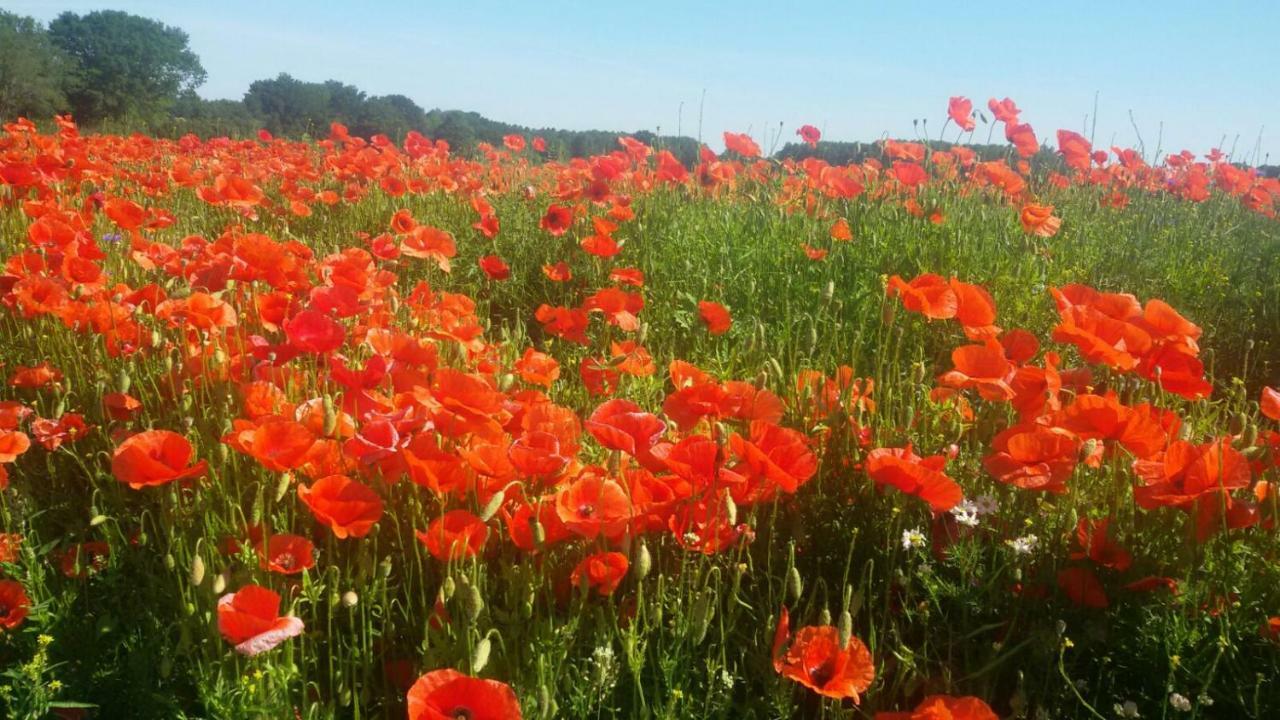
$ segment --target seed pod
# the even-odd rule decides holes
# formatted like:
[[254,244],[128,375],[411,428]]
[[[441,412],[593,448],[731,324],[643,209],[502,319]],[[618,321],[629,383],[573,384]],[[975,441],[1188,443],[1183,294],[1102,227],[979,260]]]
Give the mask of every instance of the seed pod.
[[847,610],[840,612],[838,627],[841,648],[846,647],[852,634],[852,614]]
[[788,597],[793,604],[799,601],[803,591],[803,581],[798,569],[793,566],[788,572],[787,583]]
[[652,568],[652,558],[648,549],[645,541],[641,538],[635,556],[635,560],[633,566],[633,573],[637,580],[643,580],[650,572]]
[[464,591],[463,598],[463,605],[468,618],[471,622],[475,622],[483,611],[485,604],[479,589],[473,585],[468,585]]
[[202,557],[197,554],[192,560],[189,577],[191,584],[197,587],[201,585],[205,576],[206,568]]
[[347,608],[353,608],[359,603],[359,595],[353,590],[348,590],[341,595],[341,604]]
[[481,521],[486,523],[493,518],[500,509],[505,499],[505,491],[500,490],[492,496],[483,509],[480,517]]
[[471,659],[471,666],[472,673],[478,673],[482,671],[487,664],[491,651],[491,642],[487,636],[479,641],[475,647]]

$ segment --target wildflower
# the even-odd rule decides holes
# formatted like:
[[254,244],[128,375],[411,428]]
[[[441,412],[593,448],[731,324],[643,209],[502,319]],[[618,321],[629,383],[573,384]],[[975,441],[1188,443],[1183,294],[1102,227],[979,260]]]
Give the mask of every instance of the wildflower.
[[1114,711],[1116,715],[1122,718],[1141,718],[1137,705],[1134,701],[1129,700],[1122,703],[1116,703],[1114,706]]
[[773,664],[776,672],[824,696],[837,699],[850,698],[856,705],[859,701],[859,695],[869,687],[875,675],[874,664],[869,650],[859,638],[851,636],[842,647],[838,628],[828,625],[802,627],[792,639],[790,631],[789,614],[784,606],[778,622],[773,644]]
[[902,536],[902,545],[904,550],[921,549],[925,547],[927,540],[923,532],[917,527],[912,529],[904,530]]
[[0,629],[11,630],[16,628],[23,622],[27,615],[30,607],[30,601],[21,583],[13,580],[0,580]]
[[1005,541],[1014,551],[1018,555],[1029,555],[1033,553],[1037,547],[1039,542],[1038,537],[1032,533],[1028,535]]
[[975,503],[966,499],[950,509],[949,511],[958,523],[967,527],[977,527],[980,522],[980,514]]
[[980,516],[991,515],[999,510],[998,502],[991,494],[983,494],[974,500],[974,506],[976,513]]
[[1170,705],[1175,709],[1184,712],[1189,712],[1192,708],[1191,700],[1180,694],[1175,692],[1170,694],[1169,699]]
[[189,441],[179,434],[165,430],[152,430],[136,434],[128,438],[115,449],[111,463],[112,473],[119,480],[136,490],[146,486],[152,486],[202,476],[208,467],[207,461],[202,460],[189,467],[194,451]]
[[518,720],[522,717],[519,702],[513,690],[503,682],[469,677],[453,669],[442,669],[432,671],[420,677],[409,690],[407,698],[409,720],[445,720],[453,718],[468,718],[472,720]]
[[291,616],[277,616],[281,599],[278,594],[266,588],[251,584],[243,587],[235,593],[226,594],[219,600],[217,610],[218,629],[225,639],[235,645],[236,651],[249,656],[260,654],[301,633],[304,627],[302,620]]

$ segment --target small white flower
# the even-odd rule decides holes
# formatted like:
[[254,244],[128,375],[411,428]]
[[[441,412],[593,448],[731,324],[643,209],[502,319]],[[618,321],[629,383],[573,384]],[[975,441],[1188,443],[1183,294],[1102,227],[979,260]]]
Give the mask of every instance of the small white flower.
[[720,683],[727,689],[731,689],[734,684],[734,677],[726,670],[722,670],[720,674]]
[[1214,703],[1213,698],[1206,694],[1202,693],[1197,698],[1197,703],[1202,706],[1207,707],[1212,706]]
[[971,500],[966,499],[959,503],[950,510],[951,513],[958,523],[970,527],[976,527],[979,523],[980,512],[977,505]]
[[1122,704],[1118,703],[1114,705],[1114,711],[1116,715],[1122,718],[1141,718],[1137,705],[1134,701],[1128,700]]
[[928,540],[919,528],[914,529],[904,530],[902,537],[902,545],[905,550],[911,550],[917,548],[923,548]]
[[1192,706],[1191,701],[1186,697],[1176,692],[1170,694],[1169,701],[1172,707],[1180,711],[1187,712],[1191,710]]
[[973,501],[979,515],[987,515],[995,513],[999,508],[997,500],[991,494],[983,494]]
[[1038,537],[1032,533],[1028,535],[1007,541],[1006,542],[1014,551],[1017,555],[1029,555],[1033,553],[1038,545]]

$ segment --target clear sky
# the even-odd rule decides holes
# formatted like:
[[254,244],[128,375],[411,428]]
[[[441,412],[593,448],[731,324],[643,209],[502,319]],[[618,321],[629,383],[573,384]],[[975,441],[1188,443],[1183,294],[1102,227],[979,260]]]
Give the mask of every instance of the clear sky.
[[163,0],[0,0],[0,7],[48,21],[64,10],[121,9],[184,28],[209,75],[199,93],[208,98],[240,98],[251,81],[285,72],[304,80],[338,79],[372,94],[404,93],[425,108],[474,110],[494,119],[535,127],[698,133],[702,97],[702,137],[718,149],[721,130],[748,131],[766,148],[781,121],[787,140],[801,123],[817,125],[830,140],[872,140],[883,135],[911,137],[914,119],[927,117],[930,137],[938,137],[949,95],[968,95],[980,109],[989,97],[1013,97],[1043,141],[1060,128],[1083,130],[1098,95],[1095,144],[1137,146],[1130,110],[1151,155],[1163,122],[1163,151],[1236,146],[1236,158],[1252,152],[1262,130],[1261,151],[1280,161],[1280,0],[1208,0],[1025,2],[998,0],[935,2],[753,2],[555,2],[458,0],[454,2],[277,0],[194,2]]

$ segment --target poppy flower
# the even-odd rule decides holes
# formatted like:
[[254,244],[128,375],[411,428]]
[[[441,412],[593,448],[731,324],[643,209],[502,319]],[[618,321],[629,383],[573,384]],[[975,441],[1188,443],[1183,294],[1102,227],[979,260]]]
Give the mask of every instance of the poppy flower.
[[848,223],[844,218],[839,218],[832,226],[829,231],[832,239],[841,242],[847,242],[852,241],[853,237],[852,232]]
[[291,346],[302,352],[321,354],[328,353],[340,347],[346,339],[346,332],[343,326],[327,314],[312,310],[304,310],[284,322],[283,328]]
[[526,349],[521,358],[513,364],[513,369],[518,373],[524,382],[550,388],[560,375],[560,365],[552,356],[538,351],[531,347]]
[[141,402],[126,393],[115,392],[102,395],[103,407],[112,419],[119,421],[129,421],[139,414],[143,408]]
[[585,427],[600,444],[609,449],[622,451],[633,457],[639,458],[646,457],[668,428],[666,424],[656,416],[643,410],[639,405],[624,399],[614,399],[601,404],[584,423]]
[[250,584],[233,593],[228,593],[219,599],[217,607],[217,623],[220,634],[241,654],[252,656],[271,650],[283,642],[302,633],[304,626],[303,621],[296,617],[278,615],[281,599],[277,593],[261,586]]
[[16,562],[22,545],[22,536],[15,533],[0,533],[0,563],[7,563]]
[[860,701],[860,694],[869,687],[875,676],[874,662],[865,644],[855,636],[850,636],[845,644],[841,646],[839,629],[833,626],[804,626],[792,637],[790,631],[789,613],[784,606],[779,619],[772,647],[773,666],[779,674],[804,686],[825,697],[836,699],[851,699],[855,705]]
[[52,451],[57,450],[65,442],[73,442],[82,437],[93,427],[85,422],[83,416],[77,413],[66,413],[56,420],[38,418],[32,421],[31,426],[32,435],[39,444],[47,450]]
[[1139,459],[1134,462],[1134,471],[1145,483],[1134,489],[1134,498],[1139,506],[1148,509],[1165,506],[1186,508],[1201,497],[1243,488],[1249,485],[1252,475],[1247,459],[1232,446],[1228,437],[1198,445],[1179,440],[1171,443],[1165,451],[1148,460]]
[[28,366],[18,365],[8,381],[11,387],[34,389],[43,387],[61,381],[63,377],[63,373],[46,362],[42,362],[34,366]]
[[972,696],[954,697],[946,695],[932,695],[927,697],[910,712],[877,712],[873,720],[999,720],[999,716],[983,700]]
[[1280,392],[1269,386],[1265,386],[1262,390],[1260,402],[1261,411],[1264,416],[1274,420],[1280,421]]
[[759,146],[749,135],[742,133],[734,133],[726,131],[723,134],[726,150],[738,153],[744,158],[754,158],[761,156],[761,150]]
[[589,556],[578,563],[571,574],[571,582],[575,587],[584,583],[601,595],[612,595],[625,576],[629,567],[627,556],[619,552],[601,552]]
[[728,331],[732,324],[732,319],[728,310],[722,304],[705,300],[698,303],[699,314],[709,333],[713,335],[721,335]]
[[619,483],[596,472],[584,471],[583,475],[573,482],[562,487],[555,497],[556,513],[563,524],[573,533],[589,539],[594,538],[602,534],[612,537],[620,533],[632,516],[631,502],[625,490]]
[[551,204],[540,221],[539,227],[557,238],[562,235],[571,227],[573,220],[573,212],[570,208],[557,204]]
[[[742,460],[742,465],[735,470],[762,484],[756,494],[761,497],[767,497],[777,490],[791,494],[813,477],[817,469],[817,458],[810,449],[807,437],[799,432],[761,419],[750,422],[748,438],[735,433],[729,437],[729,446],[735,456]],[[751,501],[756,497],[743,498]]]
[[163,485],[175,481],[198,477],[204,474],[208,466],[207,461],[202,460],[188,467],[193,457],[194,451],[189,441],[179,434],[164,429],[141,432],[129,437],[116,448],[112,456],[111,467],[114,476],[135,490],[147,486]]
[[29,450],[31,443],[27,434],[17,430],[0,430],[0,465],[13,462],[20,456]]
[[1064,130],[1058,130],[1057,135],[1059,150],[1069,168],[1081,171],[1087,171],[1091,168],[1092,156],[1092,147],[1088,140],[1081,135],[1072,131]]
[[583,345],[588,345],[590,341],[585,333],[590,323],[590,318],[586,310],[579,308],[569,308],[542,304],[535,310],[535,319],[542,324],[544,331],[551,335]]
[[907,494],[917,496],[929,504],[934,513],[949,511],[963,499],[963,493],[959,485],[951,478],[943,473],[947,457],[940,455],[922,457],[915,454],[909,444],[905,448],[879,448],[871,451],[867,456],[866,471],[873,481],[879,484],[892,486]]
[[1130,553],[1110,539],[1108,532],[1111,520],[1110,518],[1095,520],[1080,518],[1076,531],[1076,540],[1080,551],[1071,553],[1071,559],[1089,559],[1101,566],[1121,572],[1127,571],[1132,562],[1132,557]]
[[503,137],[503,143],[505,147],[513,152],[518,153],[524,150],[526,146],[526,140],[522,135],[514,134],[510,134]]
[[991,475],[1001,482],[1024,489],[1045,491],[1060,494],[1067,492],[1066,482],[1071,476],[1077,464],[1081,442],[1078,436],[1068,430],[1036,423],[1029,423],[1010,427],[998,434],[992,443],[993,453],[983,459],[983,465]]
[[1005,356],[1003,347],[996,339],[988,338],[985,343],[959,347],[951,353],[954,369],[940,376],[939,381],[942,385],[958,389],[975,388],[984,399],[991,401],[1003,401],[1012,399],[1015,394],[1010,384],[1016,369]]
[[960,96],[954,96],[949,99],[948,110],[948,116],[952,120],[965,132],[970,132],[975,129],[976,125],[973,114],[972,101],[966,97]]
[[807,144],[815,149],[821,138],[821,133],[819,129],[811,125],[806,124],[797,129],[796,134]]
[[943,277],[930,273],[920,275],[908,282],[897,275],[890,276],[886,292],[891,296],[900,296],[904,307],[908,310],[920,313],[930,320],[955,318],[959,305],[959,300],[951,284]]
[[427,547],[431,555],[438,560],[446,562],[473,557],[483,548],[488,535],[488,528],[484,521],[467,510],[456,509],[448,512],[432,521],[426,532],[415,532],[417,539]]
[[14,630],[24,621],[28,614],[30,606],[30,601],[21,583],[14,580],[0,580],[0,628],[7,630]]
[[261,569],[268,571],[287,575],[300,573],[313,567],[315,563],[315,552],[313,542],[303,537],[290,534],[273,534],[259,550],[260,555],[259,562]]
[[481,269],[489,279],[497,281],[505,280],[511,278],[511,271],[509,266],[497,255],[490,254],[479,259],[478,263]]
[[1017,107],[1014,101],[1007,97],[998,102],[995,98],[988,99],[988,107],[997,121],[1007,123],[1017,123],[1019,118],[1020,111]]
[[451,258],[456,257],[456,242],[452,234],[438,228],[419,224],[403,240],[401,244],[401,250],[404,255],[412,258],[433,260],[441,271],[447,273],[451,271]]
[[1106,609],[1109,605],[1109,601],[1101,583],[1092,569],[1081,566],[1073,566],[1061,570],[1057,576],[1058,586],[1076,606],[1098,609]]
[[265,468],[274,472],[283,472],[297,468],[305,463],[317,440],[315,435],[301,423],[276,417],[269,417],[255,427],[244,428],[234,432],[228,444],[254,458]]
[[1039,205],[1030,203],[1023,206],[1020,212],[1019,218],[1025,232],[1040,237],[1048,238],[1056,235],[1061,225],[1061,219],[1053,215],[1054,207],[1050,205]]
[[433,670],[420,677],[409,690],[407,700],[409,720],[455,720],[462,718],[469,720],[518,720],[522,718],[519,702],[513,690],[506,684],[498,681],[470,677],[452,669]]
[[311,511],[318,521],[330,528],[338,539],[365,537],[383,513],[383,501],[374,490],[343,475],[330,475],[317,480],[312,486],[298,485],[298,497]]
[[554,264],[544,264],[542,268],[543,275],[553,282],[566,282],[572,278],[572,272],[569,266],[564,261],[560,261]]

